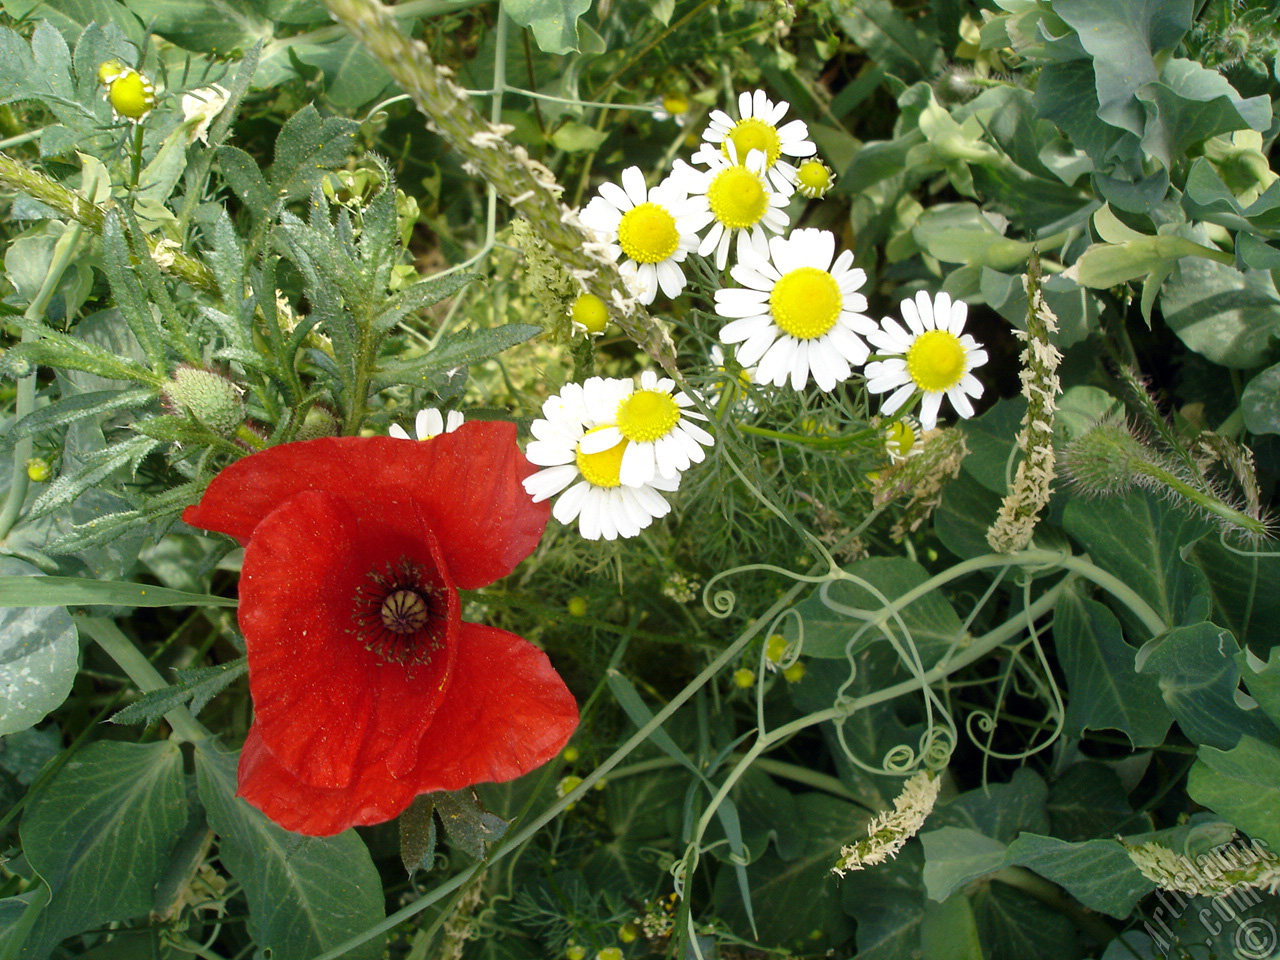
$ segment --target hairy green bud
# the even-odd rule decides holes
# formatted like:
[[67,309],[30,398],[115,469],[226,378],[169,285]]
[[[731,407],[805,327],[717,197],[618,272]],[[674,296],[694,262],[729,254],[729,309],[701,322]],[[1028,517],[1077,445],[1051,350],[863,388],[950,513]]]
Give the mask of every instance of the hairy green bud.
[[245,420],[245,408],[241,397],[242,389],[225,377],[213,371],[181,365],[174,373],[165,390],[165,397],[174,408],[185,412],[220,436],[231,437]]

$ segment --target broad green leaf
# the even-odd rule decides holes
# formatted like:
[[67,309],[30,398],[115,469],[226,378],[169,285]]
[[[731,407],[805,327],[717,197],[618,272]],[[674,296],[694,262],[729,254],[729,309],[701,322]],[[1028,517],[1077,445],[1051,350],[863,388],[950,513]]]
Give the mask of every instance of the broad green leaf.
[[434,812],[434,801],[429,793],[417,797],[398,818],[401,862],[411,878],[418,870],[431,871],[434,865],[437,836]]
[[1139,674],[1135,667],[1136,649],[1125,642],[1119,623],[1106,606],[1069,590],[1062,595],[1055,610],[1054,641],[1066,683],[1067,705],[1065,733],[1078,738],[1088,730],[1114,729],[1124,733],[1135,748],[1157,747],[1163,743],[1173,719],[1163,701],[1158,680],[1149,674]]
[[1100,118],[1094,67],[1088,59],[1047,64],[1040,73],[1034,97],[1038,115],[1052,121],[1068,135],[1075,146],[1085,150],[1097,169],[1108,170],[1117,159],[1142,158],[1137,135],[1112,125]]
[[379,61],[369,53],[364,44],[350,37],[343,37],[333,42],[322,44],[293,44],[290,49],[299,61],[323,71],[327,96],[336,106],[350,110],[356,110],[377,96],[391,81],[391,77]]
[[[591,792],[579,802],[585,805],[599,803],[602,831],[593,848],[580,864],[582,872],[592,886],[624,897],[645,884],[650,876],[644,861],[644,851],[666,842],[669,837],[680,830],[681,801],[690,782],[688,775],[683,771],[666,770],[642,777],[631,777],[612,782],[600,793]],[[506,807],[512,816],[520,809],[517,805]]]
[[[1202,537],[1209,528],[1208,523],[1148,493],[1137,490],[1124,495],[1072,500],[1065,508],[1063,522],[1066,530],[1083,546],[1094,563],[1136,592],[1169,627],[1202,620],[1208,615],[1208,586],[1202,571],[1181,559],[1180,548]],[[1145,641],[1151,636],[1127,607],[1107,595],[1131,639]]]
[[992,783],[973,789],[938,806],[930,816],[928,824],[933,829],[948,826],[974,830],[1007,845],[1023,831],[1041,833],[1049,830],[1049,820],[1046,810],[1048,791],[1044,781],[1028,767],[1019,767],[1007,783]]
[[857,960],[913,960],[924,956],[921,950],[922,927],[928,901],[923,890],[923,857],[919,843],[909,843],[896,858],[871,869],[847,874],[839,883],[845,911],[857,920]]
[[478,861],[484,858],[488,843],[499,841],[509,826],[509,822],[485,809],[471,790],[432,793],[436,812],[452,845]]
[[216,154],[219,166],[227,183],[243,202],[247,211],[256,218],[269,213],[276,199],[268,186],[256,161],[246,153],[238,148],[224,145],[219,147]]
[[929,898],[938,902],[945,901],[959,886],[1003,868],[1006,860],[1006,844],[972,829],[945,826],[938,829],[925,831],[919,835],[925,853],[924,882]]
[[1273,585],[1280,582],[1280,557],[1244,555],[1223,545],[1218,531],[1214,530],[1184,550],[1185,556],[1202,570],[1207,578],[1213,603],[1212,621],[1230,629],[1242,645],[1261,644],[1269,647],[1275,639],[1275,625],[1280,623],[1280,590],[1273,589]]
[[[858,807],[830,796],[813,792],[796,796],[797,813],[806,830],[806,844],[798,857],[784,861],[771,849],[752,864],[749,873],[752,901],[769,906],[756,917],[760,941],[770,943],[808,943],[807,949],[820,951],[845,939],[851,932],[851,924],[841,908],[839,891],[829,874],[841,846],[865,835],[866,813]],[[718,873],[713,896],[721,916],[740,929],[748,929],[734,870],[722,870]],[[808,940],[813,931],[822,931],[822,937]]]
[[1280,364],[1276,364],[1255,375],[1246,386],[1241,397],[1241,407],[1246,428],[1253,434],[1271,433],[1280,435]]
[[579,50],[578,18],[591,7],[591,0],[502,0],[502,9],[517,24],[532,30],[539,49],[549,54],[566,54]]
[[43,786],[28,805],[22,821],[21,834],[27,859],[52,890],[52,898],[28,940],[28,956],[39,956],[66,936],[107,923],[141,916],[150,909],[155,886],[189,814],[183,780],[181,751],[173,740],[141,744],[101,741],[86,745]]
[[196,606],[236,607],[236,599],[129,582],[105,581],[71,577],[42,577],[34,581],[22,576],[1,576],[0,581],[0,607],[39,606],[80,606],[103,605],[135,607]]
[[1,5],[9,15],[14,17],[47,20],[62,33],[68,43],[73,43],[90,23],[106,24],[118,20],[131,38],[141,40],[143,26],[131,17],[121,16],[121,7],[118,0],[5,0]]
[[593,151],[599,148],[608,137],[608,132],[604,130],[598,130],[592,126],[576,122],[568,122],[559,127],[552,135],[551,142],[558,149],[569,153]]
[[1264,841],[1273,849],[1280,849],[1280,748],[1250,736],[1245,736],[1231,749],[1226,751],[1203,745],[1189,775],[1187,790],[1192,799],[1212,810],[1252,837]]
[[954,895],[941,904],[929,899],[924,906],[924,917],[921,932],[921,945],[923,957],[946,957],[950,960],[986,960],[971,903],[967,897]]
[[1035,243],[1007,238],[987,219],[976,205],[964,203],[931,205],[917,221],[911,232],[916,242],[932,256],[949,263],[959,263],[1008,270],[1025,264]]
[[1146,116],[1135,94],[1145,85],[1158,80],[1160,75],[1156,62],[1156,53],[1174,47],[1192,25],[1192,0],[1130,0],[1122,4],[1109,0],[1057,0],[1052,10],[1076,31],[1080,43],[1093,58],[1099,117],[1107,123],[1139,135],[1145,131]]
[[1238,705],[1236,695],[1240,680],[1240,669],[1235,659],[1240,647],[1230,632],[1211,623],[1201,623],[1174,629],[1163,637],[1149,642],[1139,654],[1140,673],[1157,677],[1164,700],[1185,735],[1195,742],[1225,750],[1235,746],[1241,736],[1277,737],[1280,733],[1259,709],[1245,711]]
[[[23,601],[0,611],[0,735],[12,734],[31,727],[64,702],[69,694],[77,672],[79,648],[76,629],[67,611],[60,606],[42,606]],[[11,583],[19,594],[32,591],[33,585],[48,579],[34,566],[12,557],[0,557],[0,584]]]
[[1079,841],[1137,832],[1151,824],[1147,815],[1135,812],[1131,806],[1124,786],[1115,770],[1105,764],[1086,760],[1072,764],[1051,786],[1046,808],[1052,825],[1051,834],[1063,840]]
[[1145,106],[1148,118],[1141,144],[1148,153],[1158,158],[1168,170],[1183,159],[1191,148],[1214,136],[1240,129],[1266,130],[1271,120],[1270,98],[1262,96],[1243,99],[1222,74],[1190,60],[1174,58],[1164,64],[1159,80],[1136,90],[1136,96]]
[[1076,925],[1060,913],[1019,890],[1000,882],[978,885],[970,899],[984,944],[988,949],[987,960],[1078,960],[1081,955]]
[[[200,798],[206,810],[210,826],[220,839],[220,858],[229,872],[243,887],[249,906],[248,929],[259,949],[270,950],[274,960],[305,960],[338,945],[382,921],[384,914],[382,883],[362,839],[351,829],[331,838],[304,837],[281,829],[236,796],[236,754],[222,752],[211,740],[196,744],[196,770]],[[383,952],[382,936],[377,936],[343,954],[353,960],[380,960]]]
[[[256,8],[260,5],[244,0],[123,0],[141,22],[149,25],[151,31],[188,50],[214,54],[225,57],[250,46],[257,40],[271,37],[272,24],[261,17]],[[121,18],[118,11],[112,19]]]
[[932,76],[942,57],[932,18],[909,18],[887,0],[861,0],[855,4],[841,4],[836,8],[840,26],[854,43],[866,52],[872,62],[903,81],[909,83]]
[[1154,884],[1143,876],[1133,864],[1124,848],[1117,841],[1097,839],[1074,843],[1025,832],[1008,847],[1007,863],[1028,868],[1059,885],[1088,908],[1122,920],[1129,915],[1140,899],[1152,891]]
[[1160,297],[1165,320],[1186,346],[1217,364],[1242,369],[1259,366],[1270,358],[1275,338],[1280,337],[1280,296],[1269,272],[1258,270],[1242,272],[1234,267],[1198,257],[1183,260],[1165,283]]
[[959,558],[968,559],[989,554],[991,549],[986,539],[987,531],[996,518],[1001,505],[1001,497],[988,489],[967,473],[963,472],[946,486],[940,505],[934,511],[933,526],[942,544]]
[[[810,597],[795,608],[804,620],[803,655],[835,659],[845,659],[877,641],[889,640],[906,650],[917,650],[924,669],[930,669],[963,634],[963,623],[940,590],[927,592],[899,611],[896,617],[885,613],[886,604],[871,591],[875,590],[891,603],[930,579],[928,571],[914,562],[901,558],[872,558],[855,562],[844,570],[850,576],[866,582],[869,586],[842,579],[819,586]],[[850,651],[845,650],[856,634],[860,634]]]
[[1273,646],[1269,652],[1269,659],[1264,661],[1255,655],[1246,647],[1236,657],[1237,662],[1241,667],[1244,681],[1250,694],[1262,710],[1275,723],[1280,724],[1280,646]]

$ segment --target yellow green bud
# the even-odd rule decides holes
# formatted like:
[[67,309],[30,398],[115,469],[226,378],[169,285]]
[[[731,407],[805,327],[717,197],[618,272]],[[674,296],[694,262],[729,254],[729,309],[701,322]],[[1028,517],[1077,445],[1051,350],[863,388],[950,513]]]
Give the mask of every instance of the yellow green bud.
[[566,748],[562,753],[563,760],[568,763],[574,763],[579,759],[580,755],[578,748],[570,746]]
[[833,171],[822,161],[816,158],[811,158],[801,163],[797,169],[797,190],[803,195],[810,198],[821,198],[829,191],[834,184],[836,177]]
[[571,316],[573,321],[584,328],[588,335],[594,336],[603,333],[608,323],[609,318],[607,309],[603,300],[596,295],[587,293],[578,297],[571,309]]
[[565,956],[567,960],[584,960],[587,952],[583,946],[576,944],[571,944],[566,949]]
[[587,602],[584,597],[576,596],[568,601],[567,608],[569,615],[576,617],[582,617],[586,615],[588,607]]
[[147,77],[118,60],[112,59],[103,62],[98,69],[98,81],[107,87],[106,97],[116,116],[136,121],[140,120],[154,107],[156,102],[154,86]]
[[805,665],[801,661],[797,661],[782,671],[784,679],[790,683],[796,683],[803,679],[806,671]]
[[747,689],[753,686],[756,679],[756,675],[754,671],[744,668],[738,668],[733,675],[733,682],[738,688]]
[[34,457],[26,460],[26,469],[28,478],[31,482],[40,483],[47,482],[51,475],[52,471],[51,467],[47,460],[38,457]]
[[619,928],[618,937],[624,943],[631,943],[638,939],[640,931],[638,925],[633,921],[628,921]]
[[172,406],[186,412],[220,436],[231,437],[245,420],[245,408],[241,398],[242,390],[227,378],[213,371],[194,367],[180,366],[174,373],[165,390],[165,396]]
[[788,643],[785,637],[780,634],[773,634],[767,640],[765,644],[764,653],[765,658],[769,663],[776,664],[780,662],[788,647]]

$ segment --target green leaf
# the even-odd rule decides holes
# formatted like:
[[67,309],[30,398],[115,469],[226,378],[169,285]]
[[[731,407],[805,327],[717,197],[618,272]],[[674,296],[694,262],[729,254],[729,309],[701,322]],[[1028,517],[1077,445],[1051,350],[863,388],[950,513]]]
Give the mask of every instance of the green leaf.
[[1239,647],[1230,632],[1210,622],[1175,629],[1159,639],[1151,641],[1139,654],[1140,673],[1158,676],[1163,698],[1185,735],[1194,742],[1224,749],[1234,747],[1241,736],[1277,737],[1280,732],[1258,709],[1245,711],[1236,701],[1241,672],[1236,660]]
[[351,37],[343,37],[332,42],[323,44],[291,43],[290,48],[299,61],[323,71],[327,96],[336,106],[349,110],[356,110],[377,96],[391,81],[391,77],[379,61],[369,53],[363,43]]
[[438,381],[444,373],[490,358],[510,347],[527,341],[541,332],[542,328],[534,324],[512,323],[496,327],[462,331],[445,337],[436,347],[424,356],[402,361],[385,361],[373,378],[373,388],[377,390],[396,383],[416,385]]
[[51,513],[69,504],[92,487],[118,470],[128,468],[130,474],[135,473],[141,461],[160,444],[156,441],[144,436],[136,436],[85,456],[81,469],[60,475],[31,505],[29,518],[37,518]]
[[473,280],[480,279],[482,275],[473,273],[454,273],[441,277],[417,282],[399,291],[389,299],[386,309],[374,321],[373,329],[378,332],[384,332],[409,315],[453,296]]
[[250,155],[238,148],[224,145],[218,147],[216,155],[218,164],[227,183],[243,202],[245,209],[256,219],[268,214],[276,202],[276,198],[267,184],[257,163]]
[[579,41],[577,21],[591,6],[591,0],[502,0],[502,9],[517,24],[532,30],[539,49],[549,54],[565,54],[579,50]]
[[576,122],[568,122],[559,127],[552,135],[551,142],[557,149],[570,153],[596,151],[609,136],[607,131],[599,130],[592,126]]
[[175,671],[179,681],[162,689],[145,693],[139,700],[111,716],[108,721],[119,724],[151,724],[178,707],[188,705],[192,716],[196,715],[215,696],[235,680],[247,673],[247,659],[241,658],[216,666]]
[[83,606],[102,605],[134,607],[201,606],[236,607],[237,599],[182,591],[152,585],[71,577],[43,577],[33,580],[26,576],[0,576],[0,608],[44,606]]
[[282,126],[275,145],[274,162],[271,169],[271,181],[276,195],[285,198],[293,198],[307,194],[333,169],[343,163],[353,150],[359,122],[337,117],[322,118],[313,105],[309,104],[290,117]]
[[1078,738],[1088,730],[1114,729],[1123,732],[1135,748],[1159,747],[1163,743],[1173,719],[1162,700],[1159,682],[1154,676],[1139,674],[1135,668],[1136,649],[1125,642],[1118,622],[1107,607],[1068,589],[1061,597],[1055,610],[1054,639],[1067,688],[1065,733]]
[[1049,820],[1045,807],[1048,793],[1045,783],[1036,773],[1025,767],[1019,767],[1007,783],[992,783],[973,789],[937,807],[928,821],[931,827],[951,826],[974,830],[1007,845],[1022,832],[1048,832]]
[[1129,916],[1139,901],[1154,889],[1154,884],[1139,872],[1121,844],[1116,841],[1097,839],[1075,843],[1025,832],[1008,847],[1007,863],[1028,868],[1062,887],[1086,907],[1122,920]]
[[1136,832],[1150,825],[1149,817],[1132,810],[1125,788],[1116,772],[1111,767],[1099,762],[1082,761],[1073,764],[1052,784],[1046,808],[1050,816],[1053,835],[1065,840],[1080,841]]
[[1010,239],[1003,236],[975,204],[964,203],[932,205],[920,216],[911,232],[916,242],[933,257],[946,262],[988,267],[1000,270],[1009,270],[1025,264],[1035,243]]
[[933,521],[934,529],[943,545],[959,558],[968,559],[989,554],[991,549],[986,539],[987,531],[996,518],[1001,505],[1001,497],[985,487],[965,471],[946,486],[940,505],[934,510]]
[[[1204,535],[1209,529],[1208,523],[1146,492],[1135,491],[1122,496],[1110,496],[1089,500],[1075,498],[1065,507],[1063,522],[1066,529],[1089,553],[1094,563],[1128,586],[1146,601],[1167,625],[1172,626],[1204,620],[1208,613],[1208,586],[1202,571],[1181,559],[1180,548]],[[1131,638],[1145,641],[1151,636],[1123,602],[1113,606]]]
[[[382,883],[362,840],[352,829],[330,838],[304,837],[281,829],[236,796],[236,754],[221,752],[210,740],[198,742],[195,757],[199,796],[207,812],[210,826],[220,838],[220,858],[231,875],[242,885],[249,905],[249,933],[260,950],[270,951],[274,960],[305,960],[333,948],[380,922],[384,916]],[[373,937],[342,955],[353,960],[381,960],[384,937]]]
[[1213,606],[1212,621],[1230,629],[1242,645],[1259,644],[1263,649],[1274,644],[1276,624],[1280,623],[1280,591],[1271,588],[1272,584],[1280,583],[1280,558],[1266,555],[1254,556],[1244,555],[1223,545],[1216,531],[1194,542],[1183,554],[1203,571],[1208,580]]
[[840,4],[836,6],[838,20],[846,35],[867,54],[871,62],[905,82],[910,83],[933,76],[943,57],[931,18],[908,18],[887,0],[861,0],[855,4]]
[[[802,854],[786,862],[770,849],[752,864],[749,872],[752,901],[770,906],[756,917],[760,941],[768,943],[806,942],[806,951],[821,951],[824,945],[833,946],[851,934],[851,926],[841,907],[839,889],[829,876],[841,846],[865,834],[866,814],[860,808],[833,797],[814,792],[798,795],[796,802],[799,819],[806,829],[806,841]],[[713,896],[722,917],[745,928],[746,916],[734,871],[724,870],[718,872]],[[814,940],[807,939],[815,931],[822,931],[823,936]]]
[[923,859],[920,844],[909,843],[897,858],[868,870],[849,874],[840,882],[842,899],[846,912],[857,919],[857,960],[912,960],[923,957],[921,942],[928,901],[922,887]]
[[1271,101],[1266,95],[1243,99],[1222,74],[1191,60],[1173,58],[1164,65],[1159,81],[1148,84],[1136,91],[1136,96],[1144,105],[1148,114],[1142,144],[1146,151],[1160,160],[1167,170],[1185,157],[1192,147],[1214,136],[1240,129],[1266,130],[1271,120]]
[[[151,31],[186,49],[225,57],[250,46],[257,40],[271,37],[272,24],[260,16],[256,9],[260,5],[243,0],[123,0],[141,22],[149,25]],[[121,18],[117,9],[114,18]]]
[[1242,369],[1259,366],[1269,360],[1275,339],[1280,336],[1280,295],[1269,272],[1258,270],[1242,272],[1234,267],[1198,257],[1184,260],[1165,282],[1160,297],[1165,320],[1187,347],[1219,365]]
[[116,303],[153,371],[165,369],[164,346],[164,333],[153,310],[152,303],[142,288],[130,244],[126,239],[124,226],[118,215],[112,213],[107,216],[103,229],[102,238],[104,266]]
[[417,796],[410,805],[398,818],[401,861],[411,879],[418,869],[429,871],[433,868],[437,837],[434,812],[434,802],[430,793]]
[[486,810],[472,791],[468,789],[457,791],[442,791],[431,794],[437,814],[451,844],[476,860],[484,859],[488,845],[502,838],[510,824],[502,818]]
[[1221,256],[1220,252],[1177,235],[1145,236],[1144,238],[1118,243],[1094,244],[1087,248],[1074,265],[1072,275],[1081,286],[1098,289],[1106,289],[1131,280],[1170,270],[1185,257],[1200,257],[1215,258]]
[[1244,680],[1250,694],[1258,703],[1263,712],[1275,723],[1280,724],[1280,646],[1273,646],[1269,652],[1269,659],[1264,661],[1255,655],[1246,647],[1236,657],[1237,663],[1241,666]]
[[1155,57],[1158,52],[1173,48],[1190,28],[1192,20],[1192,0],[1131,0],[1122,4],[1107,0],[1057,0],[1052,10],[1076,31],[1080,43],[1093,58],[1099,117],[1107,123],[1139,135],[1145,131],[1146,118],[1136,95],[1140,88],[1160,79]]
[[[842,579],[821,586],[795,608],[804,621],[803,655],[843,660],[877,641],[887,640],[905,649],[918,651],[924,669],[930,668],[963,635],[963,623],[941,591],[926,592],[901,609],[896,618],[885,614],[885,600],[894,601],[927,581],[931,575],[922,566],[904,558],[872,558],[856,562],[844,569],[846,573],[865,582],[868,586]],[[855,634],[859,635],[851,650],[845,650]]]
[[925,957],[938,957],[945,956],[951,960],[986,960],[971,902],[964,896],[949,897],[943,904],[928,899],[924,906],[924,915],[921,933],[921,954]]
[[1252,378],[1246,386],[1241,397],[1241,407],[1246,428],[1253,434],[1271,433],[1280,435],[1280,363],[1264,370]]
[[1076,61],[1047,64],[1041,71],[1034,97],[1038,115],[1051,121],[1064,131],[1076,146],[1086,151],[1096,168],[1103,171],[1114,165],[1116,159],[1142,158],[1137,135],[1104,122],[1098,115],[1099,107],[1093,63],[1087,60]]
[[[44,607],[24,601],[0,610],[0,735],[12,734],[31,727],[64,702],[69,694],[77,672],[79,647],[76,628],[66,610],[58,606]],[[0,597],[5,591],[4,583],[13,583],[18,594],[39,592],[45,578],[35,566],[11,557],[0,557]]]
[[1263,840],[1273,849],[1280,849],[1280,748],[1246,735],[1230,751],[1202,745],[1188,778],[1187,791],[1191,798],[1222,816],[1253,838]]
[[1003,868],[1006,858],[1006,845],[975,830],[947,826],[939,829],[923,832],[919,835],[925,852],[924,882],[929,898],[940,902],[946,900],[959,886]]
[[82,419],[97,417],[117,410],[142,407],[157,395],[155,389],[145,389],[95,391],[65,396],[37,409],[12,425],[5,435],[3,443],[8,446],[25,437],[35,436]]
[[27,942],[28,956],[39,956],[67,936],[100,925],[144,915],[151,907],[153,891],[188,816],[181,752],[174,740],[141,744],[101,741],[88,744],[37,792],[24,813],[21,832],[27,859],[48,885],[53,896]]
[[1019,890],[998,882],[979,885],[970,899],[984,944],[988,946],[988,960],[1077,960],[1081,956],[1076,925],[1060,913]]

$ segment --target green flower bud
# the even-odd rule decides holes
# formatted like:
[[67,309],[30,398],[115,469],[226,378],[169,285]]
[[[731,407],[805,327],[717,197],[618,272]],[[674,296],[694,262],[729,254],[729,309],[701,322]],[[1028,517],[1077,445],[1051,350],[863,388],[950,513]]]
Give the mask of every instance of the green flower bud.
[[225,377],[211,370],[182,366],[175,371],[171,380],[165,389],[165,396],[171,405],[185,412],[220,436],[231,437],[245,420],[245,409],[241,397],[242,389]]
[[31,482],[40,483],[47,482],[51,476],[52,470],[50,465],[47,460],[38,457],[34,457],[26,460],[26,469],[28,478]]
[[325,407],[316,405],[311,407],[308,411],[294,439],[300,441],[336,436],[338,432],[339,422],[332,412]]

